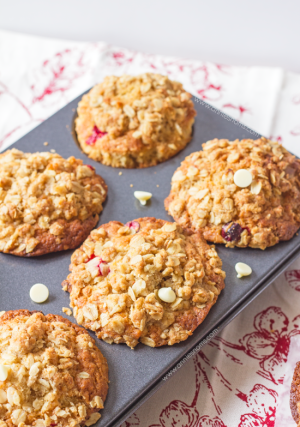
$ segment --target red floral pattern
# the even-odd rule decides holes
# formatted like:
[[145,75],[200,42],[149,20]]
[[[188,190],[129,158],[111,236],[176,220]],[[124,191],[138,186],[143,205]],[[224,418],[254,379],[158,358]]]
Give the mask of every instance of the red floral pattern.
[[208,381],[208,380],[201,366],[201,353],[200,351],[194,359],[195,379],[195,393],[191,404],[189,405],[185,402],[178,400],[174,400],[166,407],[162,411],[159,417],[159,424],[153,424],[149,427],[222,427],[226,427],[222,420],[218,417],[213,418],[207,415],[200,416],[197,407],[197,403],[201,384],[201,380]]
[[13,138],[17,139],[62,107],[75,96],[80,94],[87,86],[82,84],[91,71],[91,67],[93,60],[93,54],[102,49],[96,45],[90,45],[86,48],[76,47],[65,49],[56,53],[49,58],[45,60],[38,66],[34,66],[28,73],[26,80],[27,88],[26,97],[22,98],[19,93],[19,86],[14,90],[9,88],[3,81],[0,81],[0,103],[2,97],[9,98],[15,105],[14,109],[20,119],[15,121],[9,129],[0,136],[0,148],[13,142]]
[[240,423],[237,427],[274,427],[275,421],[275,417],[277,397],[277,393],[273,390],[269,389],[264,386],[260,384],[256,384],[247,396],[246,395],[242,396],[242,392],[238,397],[246,401],[247,407],[252,411],[251,413],[243,414],[240,419]]
[[300,291],[300,270],[290,270],[285,272],[285,278],[291,287],[297,291]]
[[[83,76],[86,72],[87,65],[85,59],[85,55],[83,50],[75,49],[65,49],[64,51],[56,53],[53,57],[44,61],[40,67],[35,69],[32,75],[33,82],[31,85],[31,89],[33,94],[32,103],[45,102],[49,97],[51,95],[58,93],[63,94],[69,90],[74,84],[75,80]],[[52,98],[52,102],[56,102],[56,98]]]
[[229,108],[238,111],[239,115],[238,119],[241,120],[243,117],[244,113],[251,113],[249,109],[244,107],[245,106],[239,105],[234,105],[230,103],[226,104],[224,104],[223,107],[225,109]]
[[227,342],[222,338],[217,338],[226,346],[243,352],[247,355],[259,361],[259,365],[261,369],[256,372],[265,378],[270,380],[275,384],[282,382],[282,378],[276,379],[276,373],[281,371],[276,368],[279,368],[287,361],[287,358],[291,337],[300,333],[299,327],[296,323],[298,316],[292,321],[292,325],[290,328],[290,323],[288,318],[279,307],[270,307],[255,316],[253,325],[255,330],[249,334],[245,335],[242,339],[239,340],[240,345]]
[[290,132],[291,135],[295,136],[299,136],[300,134],[300,126],[297,126],[293,128]]
[[140,421],[137,415],[134,413],[121,425],[124,427],[136,427],[140,426]]

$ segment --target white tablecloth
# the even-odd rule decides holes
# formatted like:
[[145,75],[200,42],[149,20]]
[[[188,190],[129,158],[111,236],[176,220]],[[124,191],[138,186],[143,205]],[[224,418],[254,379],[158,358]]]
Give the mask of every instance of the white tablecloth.
[[[300,75],[287,72],[279,68],[226,66],[200,61],[191,61],[135,52],[102,43],[84,43],[47,39],[0,31],[0,149],[4,149],[91,86],[109,74],[120,75],[124,73],[156,72],[166,74],[171,78],[182,82],[187,90],[260,133],[282,142],[285,147],[300,156]],[[128,427],[274,427],[279,388],[283,380],[291,337],[300,334],[300,258],[228,326],[218,336],[214,338],[167,381],[160,390],[132,415],[121,427]]]

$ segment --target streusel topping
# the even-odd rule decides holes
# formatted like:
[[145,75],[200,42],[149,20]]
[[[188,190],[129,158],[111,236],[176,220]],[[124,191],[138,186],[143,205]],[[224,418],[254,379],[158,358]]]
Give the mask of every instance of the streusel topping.
[[97,85],[80,101],[78,109],[78,117],[76,121],[76,129],[82,149],[92,158],[113,166],[128,167],[145,167],[165,160],[175,154],[186,145],[191,136],[191,128],[196,114],[191,99],[191,95],[184,90],[181,83],[169,80],[167,76],[149,73],[136,76],[124,75],[120,77],[106,76],[102,83]]
[[79,427],[79,425],[93,425],[100,417],[99,410],[103,408],[103,404],[108,390],[108,370],[106,361],[87,332],[60,316],[49,315],[45,316],[40,312],[31,313],[26,310],[18,310],[4,313],[0,319],[0,364],[8,368],[8,375],[5,381],[0,382],[0,427],[27,427],[31,426],[40,427],[56,426],[61,427]]
[[[72,272],[63,284],[64,289],[70,292],[71,308],[78,323],[96,332],[98,337],[109,343],[125,343],[131,347],[135,347],[139,340],[143,343],[153,347],[166,344],[171,345],[186,339],[205,317],[224,286],[225,273],[221,269],[222,263],[213,246],[208,246],[199,233],[186,234],[178,224],[152,218],[141,218],[126,224],[113,221],[92,231],[90,236],[79,249],[74,252],[70,268]],[[177,298],[171,303],[165,302],[158,297],[160,288],[171,288]]]
[[84,165],[82,161],[71,157],[67,160],[58,155],[47,152],[31,154],[12,149],[0,155],[0,252],[31,253],[40,242],[36,235],[38,230],[47,231],[59,240],[64,231],[64,223],[69,223],[76,218],[83,222],[88,218],[102,211],[102,204],[106,195],[106,190],[103,185],[103,180],[95,174],[94,168]]
[[[264,249],[277,243],[281,240],[289,240],[300,227],[300,162],[290,153],[277,142],[273,142],[264,138],[253,141],[248,139],[231,141],[214,139],[203,144],[203,151],[193,153],[186,158],[174,174],[172,180],[171,194],[164,202],[167,210],[181,226],[195,230],[202,229],[205,239],[216,243],[224,243],[228,246],[252,247]],[[252,183],[245,188],[238,187],[233,179],[239,170],[245,170],[252,175]]]

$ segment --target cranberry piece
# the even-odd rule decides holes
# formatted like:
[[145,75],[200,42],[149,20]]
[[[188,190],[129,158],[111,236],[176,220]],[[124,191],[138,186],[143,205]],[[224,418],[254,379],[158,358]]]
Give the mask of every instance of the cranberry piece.
[[[224,225],[223,225],[221,234],[224,239],[229,242],[234,241],[238,241],[240,238],[243,228],[237,223],[228,223]],[[233,224],[231,225],[228,227],[229,224]]]
[[86,165],[87,167],[94,171],[96,169],[94,167],[90,165]]
[[138,232],[140,228],[140,224],[136,221],[130,221],[125,224],[125,226],[129,227],[132,232],[136,233]]
[[97,139],[99,139],[106,135],[107,133],[108,132],[103,132],[96,127],[98,126],[94,126],[92,134],[86,141],[86,144],[89,145],[94,145],[96,143]]
[[93,253],[86,262],[86,263],[90,261],[96,257]]

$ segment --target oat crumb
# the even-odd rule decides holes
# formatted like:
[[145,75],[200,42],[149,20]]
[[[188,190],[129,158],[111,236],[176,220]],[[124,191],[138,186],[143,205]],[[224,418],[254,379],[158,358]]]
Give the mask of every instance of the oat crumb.
[[120,177],[122,174],[122,172],[119,172]]
[[50,151],[51,153],[55,153],[57,151],[55,149],[51,149]]
[[130,184],[130,187],[133,187],[133,184]]
[[0,316],[2,316],[5,312],[6,311],[0,311]]
[[48,146],[48,142],[44,142],[44,146]]
[[70,308],[64,307],[63,306],[62,311],[69,316],[73,315],[72,314],[72,310]]
[[159,187],[159,185],[156,186]]
[[67,292],[67,286],[66,285],[61,289],[66,292]]

